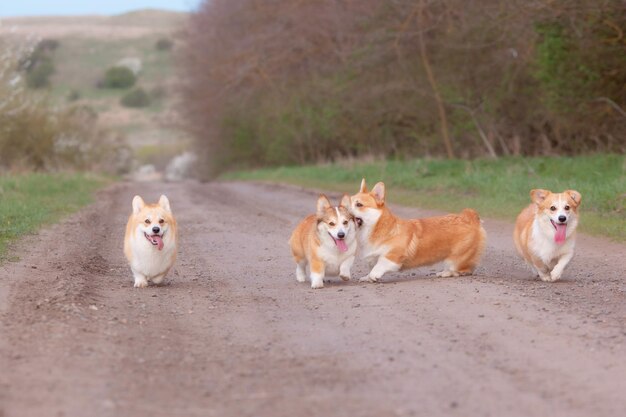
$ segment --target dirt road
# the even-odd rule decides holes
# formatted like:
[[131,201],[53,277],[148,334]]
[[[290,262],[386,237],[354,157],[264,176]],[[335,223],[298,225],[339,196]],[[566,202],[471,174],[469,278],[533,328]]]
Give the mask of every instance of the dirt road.
[[[401,416],[624,416],[626,403],[626,246],[582,236],[574,259],[561,282],[550,284],[538,282],[514,255],[510,224],[486,220],[489,247],[476,277],[434,278],[435,267],[387,275],[382,284],[344,283],[333,277],[322,291],[296,282],[286,241],[293,226],[315,206],[314,193],[293,188],[238,183],[190,184],[119,184],[101,193],[96,204],[56,225],[23,240],[15,249],[21,260],[0,265],[0,416]],[[156,200],[161,192],[168,194],[181,228],[179,262],[164,286],[134,289],[122,252],[123,230],[133,194],[140,193],[148,200]],[[396,214],[409,217],[429,214],[416,209],[395,207]],[[366,274],[363,263],[357,261],[352,276]]]

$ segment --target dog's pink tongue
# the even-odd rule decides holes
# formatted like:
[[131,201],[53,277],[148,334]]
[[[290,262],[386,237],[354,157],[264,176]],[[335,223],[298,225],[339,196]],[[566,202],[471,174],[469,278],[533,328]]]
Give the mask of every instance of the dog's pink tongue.
[[565,242],[566,236],[566,229],[567,225],[565,224],[557,224],[555,225],[556,229],[555,238],[554,238],[556,243],[558,244],[562,244]]
[[162,250],[164,244],[161,236],[157,235],[150,236],[152,240],[157,242],[158,250]]
[[348,250],[347,244],[346,244],[345,240],[343,240],[335,239],[335,242],[340,251],[345,252]]

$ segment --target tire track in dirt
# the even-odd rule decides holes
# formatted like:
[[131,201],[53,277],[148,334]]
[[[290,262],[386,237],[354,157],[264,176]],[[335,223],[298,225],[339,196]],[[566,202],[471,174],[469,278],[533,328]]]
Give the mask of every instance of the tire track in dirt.
[[[334,415],[338,416],[489,415],[619,416],[626,407],[626,351],[625,246],[583,236],[563,281],[552,285],[536,281],[514,254],[511,236],[512,225],[487,220],[488,250],[476,277],[432,278],[433,267],[387,275],[383,284],[342,283],[334,277],[318,292],[296,282],[286,241],[294,225],[315,206],[315,193],[293,187],[237,183],[118,184],[102,192],[96,204],[16,245],[22,260],[0,266],[0,416],[227,416],[285,416]],[[123,231],[133,194],[140,193],[148,200],[156,200],[161,192],[168,194],[181,229],[179,259],[164,286],[135,290],[121,250]],[[432,214],[425,211],[398,207],[393,210],[405,217]],[[357,262],[353,277],[366,273],[361,263]]]

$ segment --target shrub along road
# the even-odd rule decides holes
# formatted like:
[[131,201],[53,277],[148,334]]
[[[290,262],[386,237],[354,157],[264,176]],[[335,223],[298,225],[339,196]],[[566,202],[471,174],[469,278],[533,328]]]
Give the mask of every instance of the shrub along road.
[[[435,266],[388,275],[382,284],[344,283],[334,277],[321,291],[296,283],[286,241],[297,221],[314,210],[315,194],[307,190],[246,183],[117,184],[100,193],[97,202],[59,224],[24,239],[14,249],[22,259],[0,265],[0,416],[302,416],[325,415],[341,416],[484,415],[619,416],[626,407],[626,311],[625,294],[626,246],[580,235],[576,254],[562,281],[551,285],[535,280],[514,254],[510,224],[487,220],[488,249],[475,277],[434,278]],[[180,257],[164,286],[134,289],[122,251],[123,232],[133,194],[140,193],[148,200],[156,200],[161,192],[168,194],[180,225]],[[397,214],[407,217],[431,214],[417,209],[394,207]],[[352,276],[365,274],[363,263],[357,261]]]

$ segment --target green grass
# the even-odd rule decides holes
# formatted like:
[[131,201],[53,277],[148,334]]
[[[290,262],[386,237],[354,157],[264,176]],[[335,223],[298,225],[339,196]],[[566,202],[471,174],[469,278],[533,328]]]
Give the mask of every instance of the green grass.
[[37,230],[40,226],[58,221],[62,216],[75,211],[81,207],[91,202],[94,192],[109,182],[104,178],[86,174],[37,174],[33,173],[20,175],[0,175],[0,261],[6,256],[7,244],[23,235]]
[[592,234],[607,236],[617,240],[626,241],[626,157],[619,155],[595,155],[582,157],[536,158],[504,158],[497,160],[454,161],[442,160],[428,160],[390,161],[367,163],[344,163],[329,165],[286,167],[229,173],[224,175],[224,179],[253,180],[281,182],[350,193],[356,193],[362,176],[366,178],[371,188],[376,181],[384,181],[388,191],[388,202],[449,211],[457,211],[465,207],[475,208],[485,217],[492,217],[513,221],[521,209],[530,202],[529,191],[534,188],[544,188],[559,192],[568,189],[575,189],[582,194],[581,219],[581,231]]

